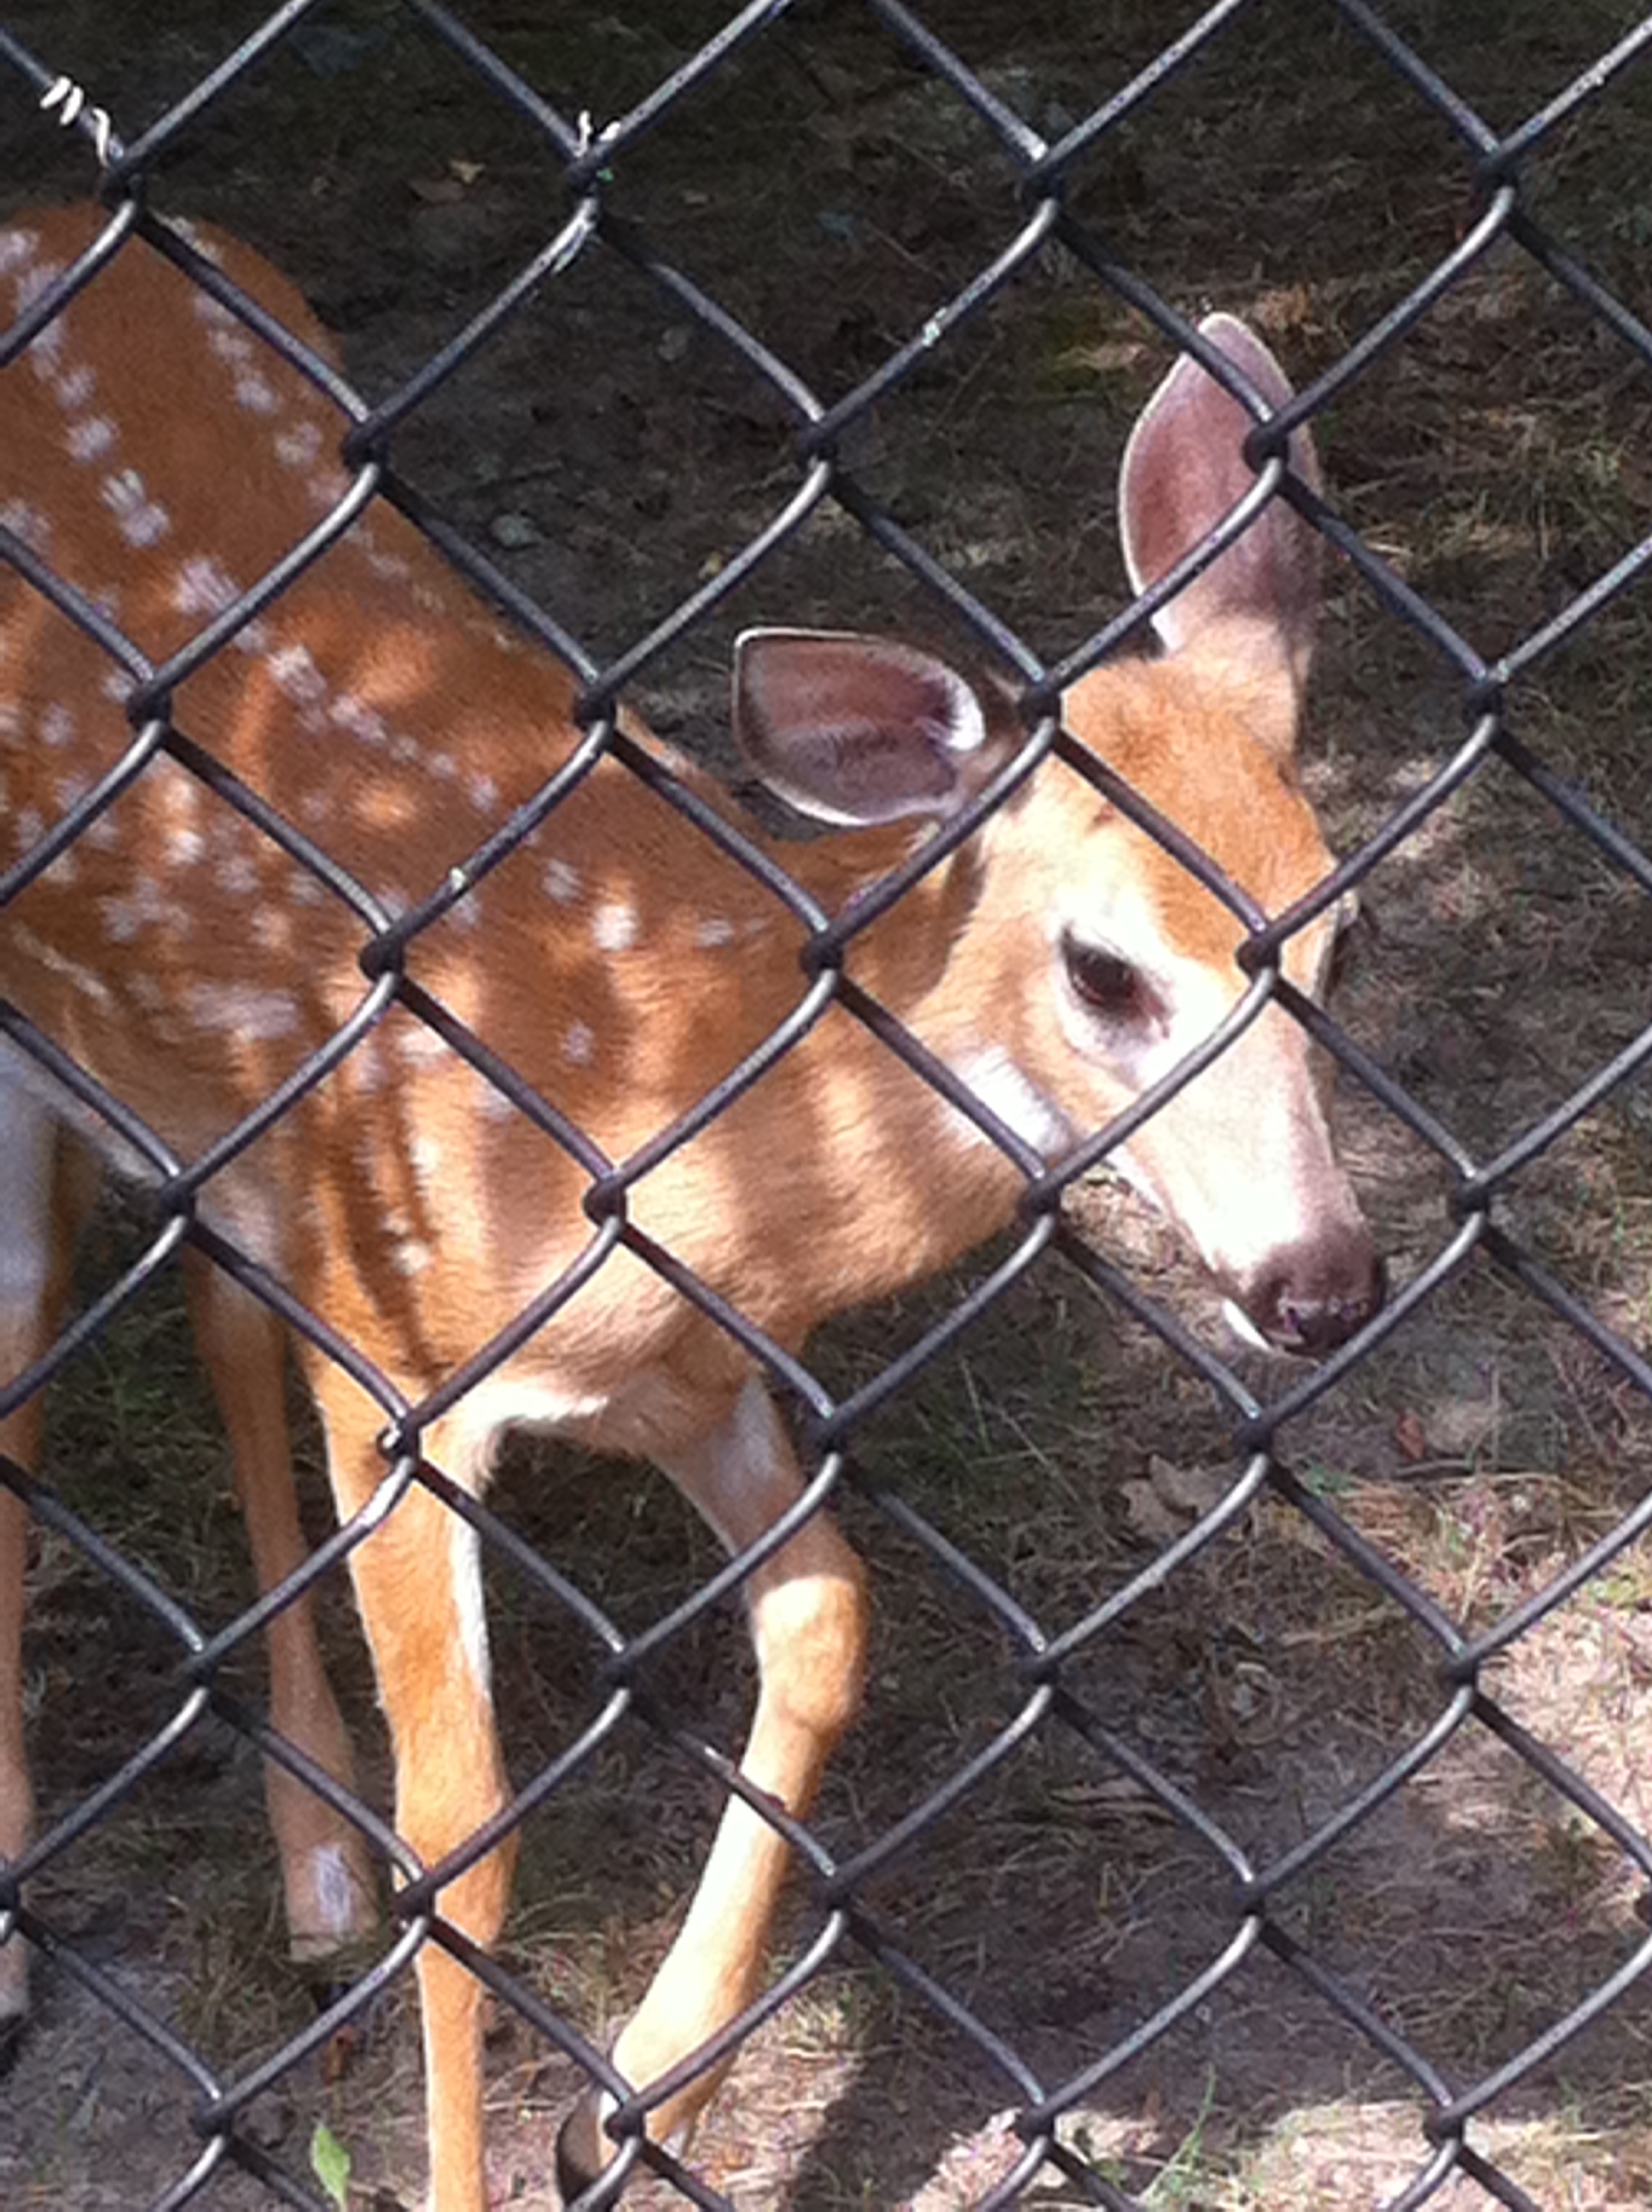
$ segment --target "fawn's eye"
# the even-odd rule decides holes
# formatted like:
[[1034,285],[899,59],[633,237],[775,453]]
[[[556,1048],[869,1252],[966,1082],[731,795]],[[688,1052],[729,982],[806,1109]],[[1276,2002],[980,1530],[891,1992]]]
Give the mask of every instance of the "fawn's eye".
[[1068,981],[1077,998],[1086,1009],[1110,1024],[1143,1025],[1157,1019],[1161,1012],[1156,994],[1140,969],[1110,950],[1082,942],[1068,932],[1062,936],[1062,954]]

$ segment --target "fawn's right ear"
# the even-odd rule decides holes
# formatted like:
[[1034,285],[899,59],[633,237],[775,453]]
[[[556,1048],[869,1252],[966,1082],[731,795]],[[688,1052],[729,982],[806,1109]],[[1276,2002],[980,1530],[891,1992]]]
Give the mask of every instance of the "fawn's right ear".
[[750,766],[768,787],[803,813],[834,824],[866,826],[908,817],[944,818],[958,811],[989,778],[1002,759],[1002,748],[991,740],[981,701],[965,680],[939,659],[909,645],[859,634],[776,629],[747,631],[736,642],[732,716],[736,737]]
[[[1321,542],[1283,498],[1275,497],[1242,535],[1154,617],[1154,627],[1169,651],[1192,651],[1231,664],[1260,702],[1258,735],[1278,750],[1288,751],[1311,655],[1321,601]],[[1255,481],[1242,450],[1254,420],[1198,362],[1185,356],[1158,387],[1136,423],[1121,469],[1120,495],[1121,534],[1130,578],[1138,592],[1158,580],[1234,507]],[[1234,316],[1215,313],[1200,325],[1200,334],[1229,358],[1272,409],[1293,398],[1291,386],[1265,343]],[[1311,435],[1304,427],[1292,433],[1288,452],[1295,473],[1317,491],[1321,477]]]

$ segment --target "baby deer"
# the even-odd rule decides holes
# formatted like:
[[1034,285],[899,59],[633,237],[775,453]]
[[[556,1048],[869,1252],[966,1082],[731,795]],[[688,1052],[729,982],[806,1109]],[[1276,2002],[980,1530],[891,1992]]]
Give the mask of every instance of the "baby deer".
[[[64,578],[155,665],[181,650],[347,495],[338,409],[237,316],[140,239],[127,243],[0,375],[0,744],[6,890],[0,992],[186,1165],[221,1144],[310,1055],[352,1025],[327,1073],[200,1182],[195,1212],[355,1349],[353,1369],[302,1341],[341,1520],[361,1512],[385,1481],[386,1407],[406,1406],[399,1447],[478,1492],[502,1428],[524,1423],[663,1468],[734,1553],[753,1546],[802,1493],[799,1464],[750,1352],[643,1256],[661,1250],[787,1350],[828,1316],[928,1276],[1005,1223],[1026,1181],[1005,1149],[835,1001],[735,1100],[629,1183],[618,1240],[583,1205],[604,1163],[629,1162],[773,1034],[807,995],[797,913],[629,768],[604,753],[510,856],[471,881],[463,864],[580,744],[570,672],[504,630],[395,510],[374,504],[172,691],[167,740],[46,867],[27,858],[131,745],[132,670],[28,580],[37,563]],[[1244,994],[1234,915],[1078,772],[1054,757],[849,945],[847,972],[1030,1150],[1052,1161],[1102,1127],[1209,1036]],[[1100,667],[1067,693],[1064,722],[1272,915],[1303,897],[1331,866],[1293,760],[1318,601],[1318,540],[1278,500],[1156,617],[1163,657]],[[836,836],[758,844],[828,915],[848,910],[1000,770],[1020,740],[996,700],[911,644],[777,628],[741,640],[732,681],[735,732],[756,773]],[[1303,1031],[1271,1004],[1112,1158],[1177,1226],[1254,1332],[1279,1348],[1322,1352],[1366,1322],[1382,1295],[1372,1243],[1333,1149]],[[425,1868],[438,1868],[504,1805],[474,1530],[416,1479],[349,1559],[396,1757],[396,1828]],[[726,2058],[652,2093],[753,1997],[790,1848],[752,1802],[732,1795],[682,1930],[612,2054],[658,2141],[679,2140],[713,2094]],[[860,1566],[817,1511],[744,1579],[762,1682],[742,1769],[753,1792],[802,1817],[859,1695],[865,1626]],[[15,1047],[1,1085],[0,1364],[21,1375],[58,1327],[72,1205],[58,1124],[67,1116],[130,1170],[136,1148]],[[1138,589],[1160,579],[1249,489],[1244,410],[1184,360],[1135,425],[1121,482],[1124,543]],[[203,1267],[196,1305],[264,1583],[302,1559],[280,1399],[283,1328],[253,1294]],[[434,1941],[419,1953],[433,2201],[440,2212],[484,2205],[479,1982]],[[374,1870],[355,1828],[279,1770],[270,1786],[295,1947],[315,1953],[365,1924]],[[18,1710],[23,1509],[0,1490],[0,1854],[25,1850],[30,1815]],[[274,1723],[341,1779],[350,1757],[300,1599],[273,1626]],[[57,210],[0,229],[0,309],[22,310],[93,239],[98,217]],[[444,1922],[484,1947],[501,1927],[511,1850],[500,1844],[439,1888]],[[200,252],[319,355],[329,343],[298,295],[247,248],[203,234]],[[446,881],[465,894],[405,945],[404,979],[363,972],[366,943]],[[575,2191],[616,2154],[594,2094],[563,2131],[563,2188]],[[1272,406],[1290,390],[1264,345],[1219,316],[1204,331]],[[430,1024],[434,1006],[479,1041],[550,1109],[532,1119]],[[202,774],[199,747],[335,868],[282,847]],[[1303,991],[1321,988],[1333,923],[1321,914],[1288,941],[1283,966]],[[452,1378],[542,1297],[539,1324],[461,1389]],[[24,2008],[21,1942],[0,1948],[0,2014]],[[709,808],[729,803],[693,765],[635,738]],[[0,1432],[18,1462],[32,1457],[37,1395]],[[1311,441],[1297,433],[1292,465],[1315,481]]]

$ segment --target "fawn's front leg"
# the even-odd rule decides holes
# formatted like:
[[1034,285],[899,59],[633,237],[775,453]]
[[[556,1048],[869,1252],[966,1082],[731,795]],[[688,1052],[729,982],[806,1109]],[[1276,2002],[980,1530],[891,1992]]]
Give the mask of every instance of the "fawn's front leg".
[[[740,1769],[746,1780],[800,1818],[807,1813],[828,1757],[858,1707],[864,1671],[865,1631],[864,1572],[857,1558],[823,1514],[817,1514],[750,1577],[745,1589],[760,1672],[759,1699]],[[793,1853],[774,1826],[737,1796],[729,1798],[688,1916],[639,2008],[619,2037],[613,2062],[627,2080],[642,2089],[713,2035],[752,1999],[760,1984],[773,1916]],[[756,1541],[802,1492],[797,1461],[763,1385],[753,1376],[729,1415],[695,1444],[659,1462],[733,1552]],[[578,2195],[611,2159],[615,2147],[602,2126],[603,2099],[589,2092],[565,2124],[558,2148],[559,2182],[566,2200]],[[684,2140],[728,2068],[724,2060],[649,2112],[648,2132],[658,2140]]]
[[[396,1776],[395,1827],[428,1868],[457,1849],[505,1802],[506,1787],[490,1694],[477,1539],[467,1523],[416,1483],[350,1556],[351,1570],[392,1740]],[[418,1954],[433,2212],[483,2212],[487,2202],[483,2127],[482,1985],[434,1939]],[[341,1521],[360,1510],[386,1472],[376,1440],[384,1418],[345,1376],[318,1361],[312,1378],[326,1428],[330,1464]],[[443,1918],[483,1948],[493,1944],[504,1915],[514,1847],[507,1844],[489,1853],[438,1892],[434,1905]]]

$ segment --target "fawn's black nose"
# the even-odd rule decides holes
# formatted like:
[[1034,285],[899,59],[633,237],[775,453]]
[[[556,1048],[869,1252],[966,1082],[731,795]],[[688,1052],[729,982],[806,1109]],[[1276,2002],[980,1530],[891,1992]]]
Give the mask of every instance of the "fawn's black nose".
[[1274,1350],[1309,1357],[1324,1357],[1350,1338],[1379,1310],[1387,1294],[1386,1269],[1364,1224],[1357,1221],[1281,1250],[1248,1278],[1231,1286],[1231,1294],[1249,1322]]

